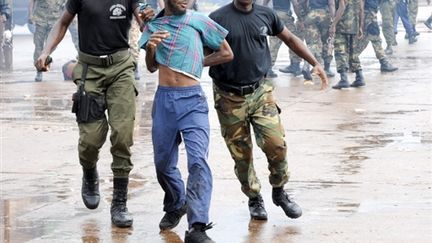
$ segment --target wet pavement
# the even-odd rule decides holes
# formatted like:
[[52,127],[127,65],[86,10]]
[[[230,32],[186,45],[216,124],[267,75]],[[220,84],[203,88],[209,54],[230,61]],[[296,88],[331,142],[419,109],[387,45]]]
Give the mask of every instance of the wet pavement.
[[[318,91],[319,85],[305,86],[302,79],[278,72],[275,95],[282,110],[281,117],[285,128],[291,178],[286,188],[303,209],[303,216],[295,220],[289,219],[272,202],[265,155],[255,146],[254,150],[256,170],[262,184],[262,191],[269,217],[268,222],[250,221],[246,197],[241,193],[240,186],[233,172],[233,164],[220,133],[215,110],[210,108],[211,134],[210,163],[214,178],[214,189],[211,208],[211,219],[217,225],[207,233],[217,242],[432,242],[432,75],[432,33],[419,23],[419,41],[411,46],[399,34],[397,50],[390,60],[400,68],[396,73],[383,74],[370,46],[361,56],[367,86],[360,89]],[[80,198],[81,172],[77,152],[78,131],[71,110],[71,95],[76,88],[72,83],[62,80],[61,65],[75,56],[71,40],[65,40],[54,54],[51,72],[45,74],[43,83],[33,82],[35,73],[31,66],[33,47],[30,36],[15,36],[15,72],[1,74],[0,99],[1,142],[0,185],[1,194],[0,209],[0,242],[182,242],[187,225],[185,217],[173,231],[160,233],[158,227],[159,219],[163,216],[162,207],[163,195],[156,179],[153,163],[150,130],[151,125],[150,112],[157,76],[143,71],[143,77],[138,83],[139,95],[133,159],[136,167],[132,170],[128,206],[134,217],[134,226],[130,229],[119,229],[111,225],[109,210],[112,188],[112,176],[110,166],[109,141],[102,149],[98,166],[100,172],[102,197],[99,208],[91,211],[85,208]],[[202,84],[208,96],[209,105],[213,106],[210,78],[204,75]],[[281,48],[276,69],[288,64],[287,48]],[[187,176],[184,147],[181,147],[179,164],[185,180]],[[331,78],[331,83],[337,82],[338,78]]]

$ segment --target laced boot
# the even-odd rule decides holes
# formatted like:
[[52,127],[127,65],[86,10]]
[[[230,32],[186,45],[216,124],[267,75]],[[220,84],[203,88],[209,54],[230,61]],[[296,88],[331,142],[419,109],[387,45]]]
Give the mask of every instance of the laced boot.
[[379,59],[381,66],[381,72],[392,72],[398,70],[398,68],[393,66],[388,60],[389,59],[384,58],[380,60]]
[[310,81],[308,82],[312,81],[312,76],[310,70],[308,68],[304,68],[302,71],[303,76],[305,80],[306,81]]
[[409,37],[409,44],[413,44],[418,41],[417,40],[417,39],[414,33],[410,36]]
[[357,72],[356,70],[356,75],[355,80],[351,85],[351,87],[358,87],[365,86],[365,83],[364,78],[362,72],[362,70],[358,70]]
[[432,16],[431,16],[425,21],[424,25],[425,23],[426,27],[430,29],[431,31],[432,29]]
[[130,227],[133,223],[133,219],[131,215],[128,211],[126,204],[127,202],[128,182],[128,178],[114,178],[114,184],[113,197],[111,207],[111,220],[114,225],[121,228]]
[[387,45],[386,49],[385,50],[385,54],[388,55],[392,55],[393,54],[393,50],[391,45]]
[[283,210],[288,217],[293,218],[297,218],[301,216],[302,215],[302,211],[300,207],[293,200],[289,198],[288,194],[284,191],[282,187],[278,188],[273,188],[272,193],[272,198],[275,205],[282,207]]
[[340,74],[341,79],[336,85],[332,86],[333,89],[337,89],[348,88],[350,87],[349,81],[348,83],[347,72],[345,71],[341,71]]
[[279,69],[280,72],[287,73],[291,73],[295,76],[300,76],[298,75],[302,74],[302,71],[300,67],[300,63],[291,63],[290,65],[284,68]]
[[185,203],[182,207],[174,211],[165,213],[165,214],[161,220],[159,226],[161,230],[164,230],[171,229],[177,226],[179,223],[183,215],[184,216],[186,214],[187,210],[187,206]]
[[264,202],[261,195],[256,196],[258,197],[253,198],[249,198],[248,206],[249,206],[250,215],[252,219],[261,220],[267,220],[267,213],[264,206]]
[[82,186],[81,191],[82,198],[84,203],[87,208],[91,209],[95,209],[98,207],[100,199],[99,186],[99,182],[98,173],[96,167],[92,169],[87,169],[83,168]]
[[193,227],[190,230],[185,232],[185,236],[184,243],[215,243],[206,233],[205,231],[211,229],[213,226],[212,222],[207,225],[206,225],[202,223],[195,223],[191,226]]
[[334,77],[335,75],[335,73],[330,70],[330,62],[325,62],[324,65],[324,69],[326,73],[327,76],[330,77]]
[[279,76],[270,68],[266,74],[266,78],[275,78]]
[[37,71],[34,81],[35,79],[35,82],[41,82],[43,80],[43,76],[42,72],[38,71]]

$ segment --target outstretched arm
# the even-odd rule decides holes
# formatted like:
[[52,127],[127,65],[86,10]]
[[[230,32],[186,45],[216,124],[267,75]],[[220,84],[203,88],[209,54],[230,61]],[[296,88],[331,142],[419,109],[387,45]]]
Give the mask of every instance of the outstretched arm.
[[284,27],[283,31],[277,35],[278,38],[282,40],[285,44],[299,56],[304,59],[313,66],[314,66],[313,71],[313,73],[318,74],[321,79],[322,83],[322,87],[323,89],[327,87],[328,81],[325,72],[319,63],[303,42],[297,37],[293,34],[285,27]]
[[63,39],[66,32],[75,15],[70,13],[67,10],[63,12],[63,13],[59,20],[57,21],[50,32],[48,36],[47,42],[41,54],[38,58],[35,63],[36,68],[41,71],[46,71],[48,70],[48,66],[46,64],[46,60],[49,55],[54,51],[57,46],[61,41]]

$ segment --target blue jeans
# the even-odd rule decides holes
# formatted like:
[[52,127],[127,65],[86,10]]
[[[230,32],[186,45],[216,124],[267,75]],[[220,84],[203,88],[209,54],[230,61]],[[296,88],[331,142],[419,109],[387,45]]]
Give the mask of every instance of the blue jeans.
[[[208,215],[210,204],[212,188],[212,177],[208,162],[209,136],[210,129],[208,115],[208,106],[205,94],[199,85],[188,87],[165,87],[159,86],[155,95],[152,114],[153,121],[152,130],[152,137],[154,153],[154,159],[158,181],[165,193],[164,200],[164,211],[170,212],[180,208],[187,202],[187,214],[189,227],[194,223],[208,223],[209,219]],[[187,154],[189,176],[187,181],[186,192],[180,171],[177,167],[178,159],[178,146],[181,142],[183,137]]]
[[398,0],[396,6],[396,11],[394,17],[394,32],[397,33],[397,28],[399,17],[400,17],[406,32],[410,38],[414,33],[414,28],[412,24],[409,19],[408,12],[408,3],[403,0]]

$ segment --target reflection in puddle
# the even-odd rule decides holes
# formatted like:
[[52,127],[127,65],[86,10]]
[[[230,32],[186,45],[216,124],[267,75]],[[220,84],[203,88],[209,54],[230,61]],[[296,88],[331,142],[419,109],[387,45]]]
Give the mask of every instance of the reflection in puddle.
[[98,223],[94,220],[87,220],[82,226],[82,242],[85,243],[96,243],[100,242],[100,229]]
[[112,225],[111,235],[111,239],[113,243],[121,243],[128,242],[128,238],[133,232],[133,227],[127,228],[120,228],[113,226]]
[[247,237],[244,242],[247,243],[257,243],[262,242],[261,236],[263,231],[264,225],[265,225],[267,221],[261,220],[255,220],[251,219],[249,223],[248,228],[249,233]]
[[170,230],[164,230],[160,232],[160,235],[162,239],[165,243],[183,243],[183,241],[179,235],[177,233]]

